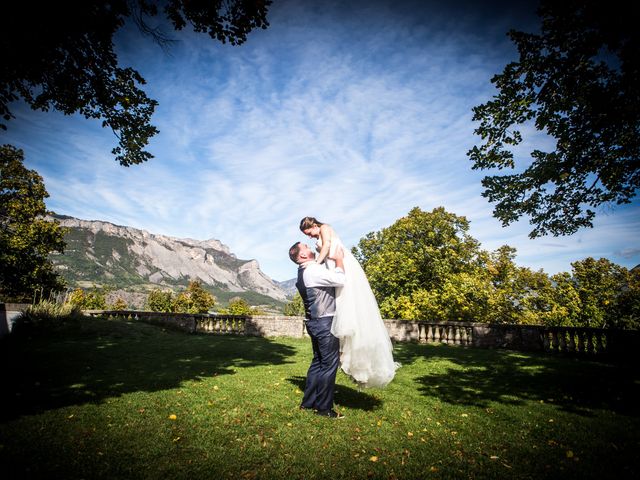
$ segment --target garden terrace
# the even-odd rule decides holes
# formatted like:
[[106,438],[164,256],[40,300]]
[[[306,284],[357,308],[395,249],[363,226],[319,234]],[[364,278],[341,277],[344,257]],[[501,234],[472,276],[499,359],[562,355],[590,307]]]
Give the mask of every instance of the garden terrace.
[[464,347],[442,343],[396,342],[393,355],[402,365],[391,385],[382,390],[361,390],[340,372],[336,383],[336,408],[347,417],[336,422],[298,409],[311,352],[309,339],[239,335],[195,335],[139,321],[86,317],[67,320],[40,330],[7,336],[0,344],[0,354],[5,370],[0,423],[0,458],[6,478],[59,478],[290,479],[545,478],[637,478],[640,470],[637,453],[640,442],[640,376],[632,364],[534,352]]

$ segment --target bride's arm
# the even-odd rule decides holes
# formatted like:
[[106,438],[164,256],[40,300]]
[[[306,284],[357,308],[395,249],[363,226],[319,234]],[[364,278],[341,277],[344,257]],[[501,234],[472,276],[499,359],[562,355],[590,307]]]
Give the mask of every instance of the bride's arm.
[[316,258],[316,263],[322,263],[329,253],[331,245],[331,227],[325,224],[320,227],[320,234],[322,246],[318,256]]

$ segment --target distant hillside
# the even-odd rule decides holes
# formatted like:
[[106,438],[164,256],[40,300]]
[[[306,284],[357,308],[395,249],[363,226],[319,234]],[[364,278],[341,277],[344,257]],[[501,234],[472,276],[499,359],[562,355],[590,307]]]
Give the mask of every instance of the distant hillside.
[[281,282],[276,282],[280,288],[284,291],[288,299],[289,298],[293,298],[297,292],[297,289],[295,285],[298,278],[295,278]]
[[153,234],[146,231],[99,221],[90,221],[64,216],[54,216],[68,231],[65,240],[67,244],[64,254],[53,255],[52,259],[58,270],[71,286],[107,285],[123,288],[145,285],[165,286],[170,287],[186,286],[190,280],[197,280],[210,287],[222,301],[237,295],[254,298],[254,304],[260,303],[261,297],[283,301],[288,298],[282,288],[261,271],[256,260],[239,260],[226,245],[215,239],[204,240],[182,239]]

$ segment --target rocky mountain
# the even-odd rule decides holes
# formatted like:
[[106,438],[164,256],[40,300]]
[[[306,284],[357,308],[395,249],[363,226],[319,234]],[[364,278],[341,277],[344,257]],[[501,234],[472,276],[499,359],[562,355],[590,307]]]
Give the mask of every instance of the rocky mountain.
[[253,292],[284,302],[287,296],[281,287],[261,271],[257,260],[242,260],[237,258],[226,245],[215,239],[203,240],[183,239],[153,234],[147,231],[100,221],[88,221],[66,216],[54,216],[68,231],[65,238],[67,245],[64,254],[52,256],[53,263],[71,286],[93,283],[114,285],[120,288],[137,285],[185,286],[193,279],[222,292]]
[[289,299],[293,298],[297,292],[296,283],[298,278],[295,278],[280,282],[276,282],[278,285],[284,292]]

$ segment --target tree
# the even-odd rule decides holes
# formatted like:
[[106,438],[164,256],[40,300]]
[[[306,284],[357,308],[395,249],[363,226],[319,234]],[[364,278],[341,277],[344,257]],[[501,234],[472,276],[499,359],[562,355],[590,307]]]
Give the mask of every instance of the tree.
[[[469,297],[486,289],[474,289],[474,279],[481,278],[487,255],[479,249],[479,243],[468,234],[469,224],[466,219],[447,212],[441,207],[427,213],[416,207],[389,227],[367,234],[354,249],[354,254],[364,268],[383,315],[395,318],[445,320],[452,315],[450,299],[464,297],[468,293]],[[468,318],[470,314],[457,311],[454,318]]]
[[299,293],[296,293],[292,300],[285,305],[283,311],[284,315],[289,316],[305,316],[305,311],[303,302],[302,298]]
[[107,307],[105,293],[104,291],[94,287],[91,291],[85,291],[77,287],[68,297],[67,302],[68,303],[79,310],[105,310]]
[[510,63],[491,80],[499,91],[492,100],[473,109],[474,118],[481,123],[475,131],[485,143],[468,151],[474,169],[516,168],[513,148],[522,142],[520,127],[532,123],[555,140],[555,149],[547,152],[537,150],[531,151],[532,163],[517,174],[488,176],[483,179],[484,196],[496,204],[493,215],[506,226],[526,215],[533,226],[530,237],[573,234],[581,227],[591,227],[595,213],[592,209],[600,205],[630,203],[640,185],[640,35],[638,9],[622,1],[574,0],[562,1],[542,0],[539,13],[542,19],[541,33],[537,35],[514,31],[508,33],[519,49],[519,61]]
[[542,270],[535,272],[528,268],[515,265],[516,249],[507,245],[503,245],[489,255],[487,269],[492,287],[489,300],[489,305],[486,313],[485,320],[491,323],[526,324],[539,324],[541,314],[549,309],[546,293],[553,287],[549,278]]
[[416,206],[404,217],[398,220],[392,225],[377,232],[371,232],[362,238],[353,252],[363,267],[379,303],[390,297],[409,294],[419,288],[432,290],[442,285],[451,274],[481,268],[482,262],[480,255],[479,243],[468,234],[469,222],[464,218],[448,212],[442,206],[430,212],[425,212]]
[[148,294],[147,301],[147,307],[150,311],[157,312],[172,312],[174,300],[173,295],[171,291],[165,291],[158,289],[154,289]]
[[638,266],[626,272],[624,283],[622,290],[618,296],[616,310],[614,317],[613,326],[617,328],[632,329],[636,330],[640,329],[640,266]]
[[[149,19],[158,16],[161,5],[163,15],[177,31],[189,25],[197,32],[207,32],[212,39],[237,45],[245,41],[249,32],[255,28],[267,28],[266,12],[271,0],[232,0],[205,2],[196,2],[184,0],[85,0],[81,2],[4,2],[2,8],[2,27],[0,31],[0,55],[2,59],[0,70],[0,112],[5,122],[13,117],[10,108],[12,102],[21,99],[34,109],[46,111],[53,108],[67,114],[79,113],[88,118],[101,119],[103,127],[111,128],[120,142],[112,151],[119,163],[126,166],[147,161],[152,155],[144,150],[149,141],[158,131],[149,121],[158,102],[149,98],[139,86],[146,84],[144,78],[134,69],[120,66],[114,48],[113,37],[130,17],[142,32],[164,45],[172,41],[159,30],[148,25]],[[0,122],[0,127],[7,129],[5,124]]]
[[218,313],[226,315],[234,315],[249,316],[264,315],[264,312],[260,308],[252,306],[244,299],[240,297],[233,297],[229,302],[227,308],[220,309]]
[[32,299],[36,291],[49,293],[61,290],[64,285],[48,256],[53,252],[63,253],[65,244],[63,239],[64,231],[56,221],[49,221],[44,218],[48,213],[44,200],[48,195],[42,178],[35,171],[27,169],[23,164],[24,156],[22,151],[11,146],[5,145],[0,148],[0,297],[6,300],[24,301]]
[[215,305],[216,301],[215,297],[204,289],[198,281],[191,281],[185,291],[180,293],[176,298],[173,305],[173,311],[179,313],[206,313]]
[[252,308],[247,301],[239,297],[234,297],[236,298],[231,299],[226,310],[227,313],[231,315],[252,315]]
[[579,312],[578,321],[580,325],[592,327],[611,327],[617,323],[616,313],[619,296],[625,287],[628,272],[626,268],[620,266],[604,258],[597,260],[590,257],[583,260],[572,263],[572,276],[581,305]]
[[123,311],[128,309],[128,305],[126,301],[120,297],[117,297],[117,298],[114,303],[108,306],[108,309],[118,311]]

